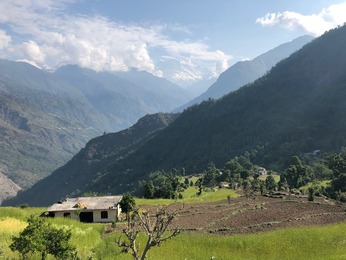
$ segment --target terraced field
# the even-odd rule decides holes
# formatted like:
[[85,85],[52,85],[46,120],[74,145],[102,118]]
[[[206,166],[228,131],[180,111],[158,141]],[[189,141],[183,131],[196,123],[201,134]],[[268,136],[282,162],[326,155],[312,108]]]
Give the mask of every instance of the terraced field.
[[[230,234],[246,234],[272,230],[287,227],[313,226],[317,226],[342,222],[346,220],[346,204],[334,204],[336,203],[322,198],[318,198],[313,202],[308,202],[306,197],[275,198],[260,196],[255,196],[249,198],[241,197],[223,200],[215,202],[189,203],[175,203],[168,206],[168,210],[179,210],[179,214],[173,225],[185,231],[201,233]],[[141,205],[140,207],[145,210],[154,212],[158,206],[148,205]]]

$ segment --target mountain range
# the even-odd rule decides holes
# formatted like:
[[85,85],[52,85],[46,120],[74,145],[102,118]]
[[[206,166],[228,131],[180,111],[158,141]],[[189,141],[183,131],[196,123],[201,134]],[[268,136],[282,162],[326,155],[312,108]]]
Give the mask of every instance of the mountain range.
[[[332,30],[317,38],[275,66],[266,74],[254,82],[234,91],[218,100],[209,100],[188,108],[183,113],[171,116],[158,114],[146,117],[131,128],[118,133],[101,136],[90,141],[71,161],[14,198],[5,202],[4,205],[27,203],[31,205],[48,205],[66,196],[82,194],[86,192],[96,192],[117,194],[133,190],[138,182],[148,177],[149,172],[184,168],[187,174],[202,172],[211,161],[217,166],[223,165],[232,158],[247,153],[254,163],[279,171],[283,170],[292,156],[308,153],[318,149],[323,153],[337,151],[346,144],[345,120],[346,106],[346,51],[346,25]],[[138,138],[133,138],[139,126],[149,129],[147,125],[155,126],[154,122],[161,122],[148,131],[137,131],[143,134]]]
[[[109,72],[98,72],[72,65],[63,66],[53,73],[46,72],[27,63],[4,60],[0,60],[0,173],[17,184],[15,190],[28,188],[42,178],[46,176],[69,160],[92,138],[100,135],[104,132],[112,132],[127,128],[144,115],[161,111],[166,112],[190,100],[189,94],[178,86],[166,80],[154,76],[146,72],[132,70],[119,75]],[[5,178],[0,178],[1,186],[5,186]],[[6,197],[1,195],[0,199]]]
[[201,103],[203,100],[207,100],[210,98],[216,99],[220,98],[224,95],[236,90],[244,85],[252,82],[262,76],[272,68],[277,63],[283,59],[286,58],[294,52],[298,50],[313,39],[313,36],[305,35],[283,44],[259,56],[252,60],[241,61],[236,63],[221,74],[215,83],[210,86],[206,91],[197,97],[175,110],[177,112],[181,111],[186,108],[192,105]]

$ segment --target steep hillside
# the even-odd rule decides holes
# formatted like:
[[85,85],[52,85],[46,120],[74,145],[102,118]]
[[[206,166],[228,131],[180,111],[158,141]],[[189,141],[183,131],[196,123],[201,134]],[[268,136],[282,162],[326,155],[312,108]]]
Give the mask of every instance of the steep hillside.
[[180,111],[194,104],[200,104],[203,100],[207,100],[210,98],[216,99],[235,90],[244,85],[252,82],[262,76],[272,68],[277,63],[283,59],[286,58],[294,52],[298,50],[307,43],[311,41],[314,37],[306,35],[307,36],[302,36],[292,41],[281,45],[249,61],[244,61],[238,62],[221,74],[216,82],[208,88],[208,90],[202,94],[176,110],[176,111]]
[[169,110],[186,102],[187,98],[182,90],[177,86],[167,81],[162,88],[166,88],[166,92],[156,87],[163,79],[148,75],[141,81],[144,86],[137,85],[112,73],[91,71],[70,65],[61,68],[55,73],[46,72],[26,63],[0,60],[0,142],[1,146],[0,155],[0,165],[3,169],[2,173],[24,189],[29,187],[65,163],[84,146],[88,140],[105,132],[113,132],[127,128],[145,114]]
[[17,185],[10,179],[5,175],[1,173],[3,170],[1,165],[0,168],[0,205],[3,199],[3,198],[12,197],[16,196],[17,193],[20,189],[21,188]]
[[70,159],[77,150],[90,138],[97,133],[95,130],[88,129],[86,125],[80,122],[64,119],[50,113],[43,111],[27,101],[12,96],[7,94],[1,93],[0,98],[0,131],[1,135],[0,142],[1,146],[0,155],[0,165],[4,165],[2,173],[6,175],[23,188],[27,188],[40,179],[46,176],[51,171]]
[[[173,121],[178,116],[174,114],[162,114],[148,115],[142,118],[134,125],[126,130],[115,133],[105,134],[88,142],[86,146],[65,165],[52,173],[49,177],[40,181],[30,189],[18,195],[19,199],[14,199],[5,203],[16,204],[21,200],[27,200],[21,195],[30,197],[30,205],[34,206],[42,205],[42,198],[45,202],[44,204],[55,202],[58,199],[63,198],[67,195],[79,194],[80,192],[91,191],[92,185],[102,178],[102,173],[107,171],[110,164],[122,159],[130,154],[147,142],[156,131],[165,127]],[[52,180],[56,185],[50,186]],[[50,189],[42,188],[46,186]]]
[[[123,154],[115,154],[102,161],[107,165],[93,169],[93,177],[98,174],[99,178],[83,180],[86,175],[75,173],[73,179],[78,175],[79,181],[90,182],[87,187],[80,186],[77,192],[92,191],[115,194],[130,190],[137,181],[146,177],[150,171],[185,167],[187,173],[197,172],[205,168],[209,162],[214,162],[217,166],[223,164],[231,158],[249,151],[255,163],[280,170],[285,166],[285,160],[295,155],[319,149],[323,152],[336,151],[346,144],[345,119],[346,105],[346,50],[346,25],[327,33],[308,44],[300,50],[278,64],[266,75],[253,83],[233,92],[217,101],[203,102],[184,111],[179,117],[166,127],[154,133],[138,146],[131,147],[131,153]],[[66,180],[55,175],[47,178],[10,203],[49,204],[61,198],[61,193],[51,194],[55,187],[65,185],[70,194],[77,191],[75,187],[66,185]],[[71,171],[68,164],[63,167],[60,173]],[[87,167],[80,161],[79,167]]]

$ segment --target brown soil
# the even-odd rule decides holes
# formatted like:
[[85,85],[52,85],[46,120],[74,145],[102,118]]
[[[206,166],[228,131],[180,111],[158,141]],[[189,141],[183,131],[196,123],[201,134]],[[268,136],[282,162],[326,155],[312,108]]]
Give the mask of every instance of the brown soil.
[[[172,225],[186,231],[204,233],[227,234],[245,234],[272,230],[285,227],[293,227],[331,224],[346,221],[346,204],[339,204],[322,198],[318,198],[313,202],[308,202],[306,198],[300,198],[294,197],[288,198],[273,198],[261,196],[256,196],[248,198],[242,197],[231,199],[230,203],[226,200],[216,202],[187,204],[175,203],[167,207],[169,211],[180,210]],[[145,205],[141,205],[141,208],[153,213],[157,207]]]

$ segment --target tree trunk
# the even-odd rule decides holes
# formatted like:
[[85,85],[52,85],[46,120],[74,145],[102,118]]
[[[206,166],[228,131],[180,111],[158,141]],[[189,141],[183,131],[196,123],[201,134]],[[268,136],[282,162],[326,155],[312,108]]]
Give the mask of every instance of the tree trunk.
[[146,245],[146,246],[142,254],[141,259],[141,260],[145,260],[146,255],[149,250],[151,246],[151,244],[150,246],[152,240],[151,237],[150,237],[147,242]]

